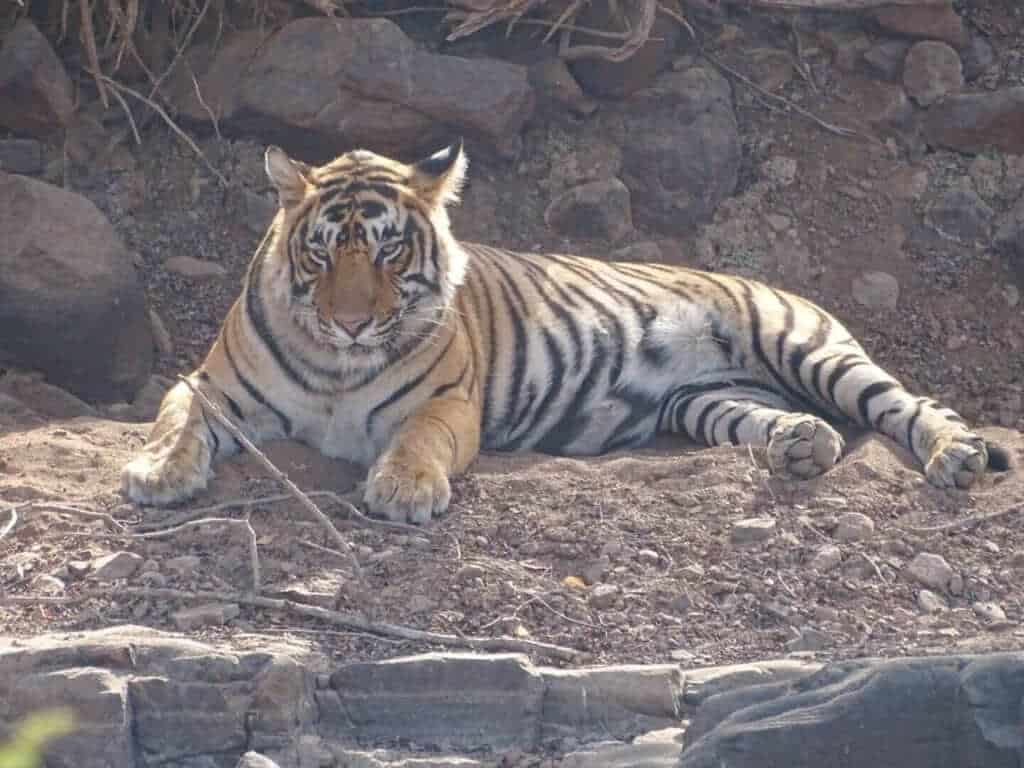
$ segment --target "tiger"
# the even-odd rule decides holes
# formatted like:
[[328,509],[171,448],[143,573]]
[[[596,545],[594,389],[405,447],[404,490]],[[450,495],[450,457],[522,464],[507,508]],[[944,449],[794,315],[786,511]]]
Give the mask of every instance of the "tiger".
[[927,397],[915,396],[875,362],[836,318],[809,300],[749,278],[675,265],[514,251],[456,239],[448,211],[460,199],[469,166],[462,139],[411,163],[363,149],[350,150],[319,166],[303,162],[270,144],[264,152],[264,170],[277,196],[278,208],[247,269],[240,290],[202,364],[165,394],[144,446],[122,469],[122,493],[140,505],[169,506],[205,491],[215,463],[242,449],[242,443],[205,409],[194,388],[208,396],[255,445],[270,439],[292,439],[365,468],[362,502],[369,515],[421,525],[448,510],[452,479],[467,471],[481,451],[593,457],[644,445],[657,435],[676,434],[702,445],[757,446],[770,474],[795,482],[820,476],[839,463],[846,446],[837,426],[852,425],[887,436],[911,453],[931,486],[967,490],[989,470],[1009,470],[1009,452],[971,430],[957,413]]

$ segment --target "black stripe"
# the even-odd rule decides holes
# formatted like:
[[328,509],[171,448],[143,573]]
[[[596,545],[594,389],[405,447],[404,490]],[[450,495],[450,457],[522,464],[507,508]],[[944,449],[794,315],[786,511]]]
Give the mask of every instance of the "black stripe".
[[368,435],[372,434],[373,422],[381,411],[396,402],[419,386],[433,371],[440,362],[447,354],[453,343],[455,336],[453,332],[438,356],[434,359],[426,369],[417,376],[408,380],[376,405],[368,412],[365,422],[365,430]]
[[256,387],[240,370],[231,351],[226,332],[222,338],[227,359],[232,368],[235,375],[249,396],[258,403],[272,412],[281,423],[285,435],[290,437],[292,429],[291,421],[285,414],[269,402],[266,398]]
[[916,446],[913,438],[914,428],[921,414],[923,406],[920,400],[915,403],[914,410],[908,421],[906,431],[906,445],[911,452],[924,464],[922,457],[918,454]]
[[714,444],[714,439],[719,423],[731,413],[742,406],[737,402],[734,402],[733,404],[723,410],[711,423],[709,431],[709,439],[706,441],[710,444]]
[[235,418],[241,421],[245,420],[242,410],[237,402],[229,395],[222,393],[226,400],[231,411]]
[[894,389],[898,389],[899,385],[892,381],[877,381],[864,388],[859,395],[857,401],[857,406],[862,425],[871,426],[871,421],[869,415],[869,406],[872,399]]

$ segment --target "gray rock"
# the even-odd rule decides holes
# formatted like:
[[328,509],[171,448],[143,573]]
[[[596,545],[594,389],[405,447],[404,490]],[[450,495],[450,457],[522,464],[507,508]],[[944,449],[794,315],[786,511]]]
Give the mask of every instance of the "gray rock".
[[153,339],[146,310],[144,294],[129,252],[101,212],[84,197],[34,179],[0,172],[0,270],[0,361],[26,369],[42,371],[49,382],[85,400],[107,402],[132,399],[150,373],[153,360]]
[[74,93],[72,84],[63,66],[47,40],[29,19],[23,17],[5,34],[0,52],[0,125],[16,132],[42,138],[67,125],[74,111]]
[[586,95],[580,85],[569,70],[565,61],[560,58],[547,58],[530,66],[528,73],[529,80],[536,90],[538,100],[547,100],[581,115],[591,115],[598,107],[598,102]]
[[874,534],[875,526],[874,521],[863,513],[851,512],[843,515],[839,518],[834,534],[837,541],[845,542],[858,541],[868,539]]
[[610,253],[609,257],[611,260],[637,262],[642,262],[657,263],[664,260],[664,255],[661,248],[656,243],[648,241],[644,241],[625,246]]
[[715,697],[701,706],[688,729],[679,768],[750,768],[776,765],[791,768],[817,768],[830,765],[954,768],[971,765],[999,768],[1017,766],[1024,752],[1024,735],[1019,728],[1019,703],[1024,692],[1024,653],[837,663],[795,682],[754,686]]
[[543,740],[566,736],[589,739],[595,735],[619,739],[647,730],[678,724],[683,687],[683,675],[677,664],[659,665],[629,665],[570,670],[543,669],[543,677],[546,687],[542,710]]
[[948,605],[942,596],[928,589],[923,589],[918,593],[917,602],[922,611],[929,614],[939,613],[948,610]]
[[1024,273],[1024,196],[1013,207],[998,219],[994,241],[994,245],[999,252],[1006,256]]
[[129,578],[139,569],[143,562],[143,558],[134,553],[122,551],[98,558],[93,561],[91,570],[93,578],[100,581],[111,581]]
[[852,294],[856,301],[862,305],[871,309],[894,309],[898,304],[900,292],[899,282],[894,276],[885,272],[873,271],[861,274],[854,278],[852,285]]
[[907,566],[907,573],[915,580],[924,586],[940,592],[948,592],[955,573],[952,568],[943,557],[930,553],[919,553]]
[[996,62],[995,53],[991,45],[985,37],[979,34],[974,34],[965,48],[960,53],[963,68],[964,76],[967,81],[973,81],[987,71]]
[[927,210],[926,217],[927,223],[942,236],[954,241],[966,244],[977,242],[987,242],[995,212],[978,194],[969,189],[951,189],[943,193]]
[[[305,161],[323,161],[337,154],[339,148],[356,146],[402,156],[434,150],[450,139],[453,130],[484,142],[508,158],[516,155],[521,145],[520,130],[532,113],[534,98],[525,67],[491,59],[468,59],[431,53],[412,42],[395,23],[385,19],[308,17],[291,21],[268,38],[256,30],[231,37],[211,56],[210,47],[197,46],[185,56],[197,76],[205,103],[217,114],[222,131],[230,135],[256,135],[276,142]],[[183,68],[171,88],[180,115],[200,125],[209,125],[209,113],[196,96],[188,66]]]
[[814,570],[824,573],[831,571],[842,562],[842,552],[838,546],[829,544],[821,547],[815,554],[809,563],[809,567]]
[[563,234],[574,237],[618,241],[632,231],[632,219],[629,189],[619,180],[613,178],[586,183],[566,191],[552,201],[545,212],[545,223]]
[[606,584],[598,584],[592,590],[589,597],[589,604],[600,611],[614,607],[621,599],[621,591],[616,585]]
[[993,150],[1016,155],[1024,154],[1024,85],[994,91],[952,95],[946,98],[942,104],[928,111],[922,125],[923,135],[930,144],[965,153],[972,154]]
[[254,751],[248,751],[241,756],[235,766],[235,768],[280,768],[277,763],[263,755]]
[[86,403],[65,390],[47,383],[40,374],[30,374],[14,371],[9,371],[0,377],[0,391],[18,400],[35,413],[50,419],[59,420],[96,415],[96,410]]
[[623,180],[631,192],[635,222],[670,234],[691,234],[697,225],[709,221],[719,203],[735,191],[741,158],[741,144],[728,81],[711,68],[693,67],[684,71],[665,73],[653,87],[634,95],[630,111],[624,117],[627,134],[633,138],[623,148]]
[[164,262],[164,267],[169,271],[184,277],[194,279],[223,277],[227,273],[226,269],[221,265],[211,261],[188,256],[175,256]]
[[176,627],[183,632],[210,626],[222,626],[232,619],[237,618],[240,613],[240,608],[237,604],[229,603],[210,603],[183,609],[175,612],[172,617]]
[[775,534],[777,525],[774,518],[765,517],[748,518],[735,521],[731,526],[730,539],[733,544],[744,545],[764,541]]
[[678,761],[682,748],[683,730],[678,728],[666,728],[639,736],[630,743],[611,741],[598,742],[563,756],[560,762],[561,768],[672,768]]
[[967,43],[967,34],[960,16],[954,10],[950,2],[915,5],[894,5],[877,9],[873,13],[874,18],[884,30],[915,39],[944,41],[958,50]]
[[925,41],[915,44],[909,51],[904,62],[903,83],[909,96],[920,106],[928,107],[947,95],[955,93],[962,89],[964,83],[961,62],[958,54],[953,48],[945,43],[934,41]]
[[912,44],[901,40],[885,40],[876,43],[863,53],[863,57],[872,71],[893,82],[901,82],[905,57]]
[[43,160],[42,145],[38,140],[9,138],[10,139],[0,139],[0,171],[19,174],[39,174],[43,169]]
[[805,627],[799,630],[798,636],[786,643],[787,650],[791,652],[803,652],[823,650],[832,644],[832,640],[828,634],[812,627]]
[[976,615],[985,622],[995,624],[1006,622],[1007,618],[1006,614],[1003,608],[997,603],[989,601],[980,601],[972,604],[972,608]]
[[460,750],[520,748],[530,750],[536,746],[538,715],[541,709],[544,687],[543,680],[523,655],[513,654],[483,656],[468,654],[429,654],[395,659],[381,663],[357,663],[345,665],[331,675],[331,684],[350,728],[356,728],[363,739],[380,740],[406,739],[425,745],[443,743]]

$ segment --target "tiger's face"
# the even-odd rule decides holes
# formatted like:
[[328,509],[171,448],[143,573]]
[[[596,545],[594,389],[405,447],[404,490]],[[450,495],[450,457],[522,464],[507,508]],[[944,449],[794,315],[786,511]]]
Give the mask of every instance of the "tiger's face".
[[464,272],[462,256],[449,231],[445,205],[456,199],[465,174],[466,162],[460,142],[410,166],[360,149],[345,154],[323,166],[312,167],[293,160],[275,146],[266,151],[266,170],[279,195],[283,216],[280,253],[287,255],[288,301],[294,323],[318,344],[355,357],[389,357],[409,343],[429,337],[441,323]]

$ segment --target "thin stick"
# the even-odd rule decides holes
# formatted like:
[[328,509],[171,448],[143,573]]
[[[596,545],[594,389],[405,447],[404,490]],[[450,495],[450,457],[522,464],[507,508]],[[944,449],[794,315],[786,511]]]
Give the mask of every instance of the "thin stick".
[[202,95],[199,83],[196,77],[193,74],[192,79],[197,99],[209,116],[218,140],[223,140],[219,126],[219,120],[214,112],[204,99]]
[[137,91],[114,80],[102,74],[97,74],[100,79],[114,88],[130,95],[146,104],[159,114],[165,122],[178,136],[184,140],[195,153],[204,163],[211,172],[226,189],[229,185],[227,179],[216,169],[196,144],[170,117],[160,105]]
[[329,519],[306,494],[266,457],[239,428],[230,421],[217,404],[212,401],[204,392],[185,377],[177,376],[201,401],[206,409],[240,442],[267,470],[273,476],[284,485],[289,492],[322,524],[338,548],[348,556],[349,566],[357,581],[363,583],[363,576],[352,546],[340,533]]
[[178,46],[170,63],[160,76],[153,83],[149,95],[149,99],[153,99],[157,94],[161,85],[173,70],[185,49],[189,46],[191,40],[204,18],[211,4],[211,0],[206,0],[200,12],[189,29],[180,46]]
[[830,123],[820,118],[809,111],[786,98],[773,93],[762,87],[741,73],[729,66],[707,51],[702,49],[701,54],[714,65],[731,76],[739,80],[762,96],[785,106],[810,120],[828,132],[845,137],[859,137],[880,144],[877,139],[857,131]]
[[580,651],[567,647],[519,638],[503,637],[486,638],[434,632],[399,625],[369,621],[355,614],[332,610],[284,599],[211,591],[188,591],[166,588],[121,586],[115,591],[93,589],[71,597],[0,596],[0,605],[69,605],[97,598],[108,599],[115,596],[133,596],[151,599],[233,603],[270,610],[289,612],[338,626],[378,636],[486,651],[535,653],[539,656],[571,662],[581,655]]
[[972,516],[950,522],[942,525],[930,527],[908,527],[896,526],[902,531],[920,535],[926,535],[938,533],[945,533],[972,528],[983,523],[988,522],[1020,512],[1024,512],[1024,504],[995,512]]
[[106,89],[104,85],[105,76],[103,76],[100,67],[92,19],[92,12],[88,0],[79,0],[79,5],[82,27],[81,32],[86,50],[86,54],[104,109],[109,109],[109,101]]
[[25,505],[40,510],[47,510],[71,514],[85,518],[102,520],[109,526],[118,530],[123,533],[127,533],[126,527],[107,513],[88,510],[65,504],[43,501],[33,501]]
[[[134,138],[137,146],[141,146],[142,142],[134,117],[127,103],[121,94],[115,89],[110,92],[120,104],[127,117]],[[122,132],[118,138],[118,144],[124,134]],[[108,148],[112,149],[112,146]]]
[[18,521],[18,509],[23,506],[25,506],[25,504],[11,506],[8,510],[10,517],[10,519],[0,531],[0,541],[13,530]]

